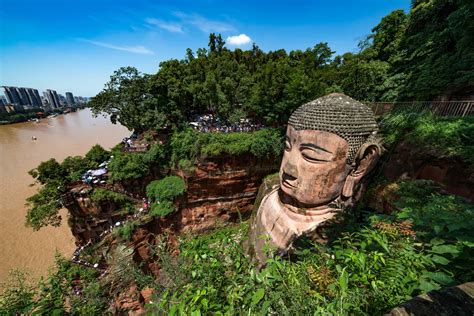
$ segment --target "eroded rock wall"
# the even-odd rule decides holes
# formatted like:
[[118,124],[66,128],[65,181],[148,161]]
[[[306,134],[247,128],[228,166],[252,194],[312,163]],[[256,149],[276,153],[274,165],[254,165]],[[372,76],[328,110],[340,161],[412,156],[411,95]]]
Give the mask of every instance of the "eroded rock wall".
[[215,158],[203,160],[195,164],[194,171],[190,172],[179,171],[178,174],[184,178],[187,184],[186,196],[182,198],[179,204],[180,210],[176,223],[178,232],[189,231],[201,231],[212,227],[219,222],[225,222],[237,219],[241,217],[246,218],[250,215],[259,187],[264,177],[269,174],[277,171],[280,163],[279,159],[258,159],[250,155],[236,156],[224,155]]
[[425,179],[434,181],[442,185],[445,191],[451,194],[458,195],[467,199],[471,202],[474,202],[474,168],[470,167],[468,164],[457,157],[449,157],[441,155],[438,151],[404,141],[399,143],[389,155],[388,159],[384,167],[384,174],[388,179],[393,181],[401,177],[417,179]]

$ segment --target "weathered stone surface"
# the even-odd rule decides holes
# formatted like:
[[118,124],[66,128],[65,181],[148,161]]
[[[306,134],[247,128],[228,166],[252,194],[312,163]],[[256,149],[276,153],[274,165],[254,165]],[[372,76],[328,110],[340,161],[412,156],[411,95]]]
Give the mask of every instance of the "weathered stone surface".
[[267,247],[281,254],[288,252],[292,247],[292,243],[301,236],[312,234],[322,225],[334,218],[345,209],[350,209],[358,199],[364,189],[366,175],[373,169],[381,153],[381,146],[375,137],[377,126],[372,112],[368,107],[342,94],[331,94],[300,106],[291,116],[288,125],[283,156],[279,174],[279,185],[262,198],[250,227],[248,251],[256,256],[257,261],[262,264],[267,260]]
[[410,143],[406,141],[401,141],[395,148],[391,154],[384,170],[384,175],[390,180],[395,180],[401,177],[407,177],[417,179],[425,179],[434,181],[442,185],[446,192],[464,197],[474,203],[474,170],[459,158],[453,157],[444,157],[434,150]]
[[277,170],[279,162],[272,159],[258,159],[250,155],[238,156],[223,155],[219,157],[210,158],[197,163],[193,172],[186,172],[182,171],[178,174],[183,177],[187,184],[186,196],[181,199],[179,203],[180,212],[175,218],[176,229],[180,232],[187,231],[199,231],[209,229],[216,224],[238,219],[240,215],[245,218],[249,216],[261,182],[265,176]]
[[404,303],[387,314],[385,315],[396,316],[406,316],[411,315],[416,316],[420,315],[439,316],[449,316],[453,315],[460,316],[470,316],[474,315],[474,282],[469,282],[458,286],[446,288],[430,292],[416,297]]

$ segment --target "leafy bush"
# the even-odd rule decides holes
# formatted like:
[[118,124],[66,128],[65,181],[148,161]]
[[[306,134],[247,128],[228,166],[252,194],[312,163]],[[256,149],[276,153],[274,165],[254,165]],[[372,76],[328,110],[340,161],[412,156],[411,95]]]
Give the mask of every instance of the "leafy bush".
[[139,226],[139,222],[137,221],[126,221],[125,224],[113,230],[114,235],[121,238],[125,240],[130,240],[132,236],[135,229]]
[[152,203],[150,213],[152,216],[163,217],[176,211],[175,207],[171,201],[166,201],[165,199],[165,201],[158,203]]
[[191,161],[187,159],[180,159],[178,163],[178,168],[181,170],[188,172],[192,172],[195,170],[194,163]]
[[90,196],[90,197],[92,201],[97,203],[108,202],[113,202],[120,205],[126,204],[131,202],[130,198],[123,194],[118,193],[111,191],[99,188],[95,188]]
[[0,314],[5,315],[26,314],[32,310],[34,301],[35,288],[28,275],[25,271],[19,270],[11,270],[6,283],[2,284],[3,290],[0,294]]
[[415,113],[407,111],[400,111],[387,114],[382,119],[380,124],[381,128],[381,132],[385,135],[384,141],[388,146],[392,146],[401,139],[406,139],[412,143],[427,147],[433,148],[437,153],[445,155],[462,157],[465,161],[474,166],[474,118],[470,117],[456,118],[442,117],[438,117],[428,113]]
[[45,184],[51,181],[57,181],[64,182],[64,178],[67,176],[66,172],[62,166],[53,158],[48,160],[40,163],[38,167],[27,172],[34,178],[38,180],[41,184]]
[[66,178],[67,181],[73,181],[80,180],[83,173],[92,167],[89,161],[86,159],[80,156],[75,156],[73,157],[69,156],[63,161],[61,165],[67,175]]
[[96,144],[86,153],[85,158],[86,159],[90,162],[91,168],[95,168],[96,167],[101,163],[109,159],[110,155],[110,153],[101,146],[98,144]]
[[[107,306],[107,301],[105,297],[105,290],[101,283],[97,282],[98,274],[96,270],[77,265],[57,255],[55,268],[50,270],[48,275],[45,279],[41,279],[38,284],[34,284],[29,280],[24,272],[13,271],[10,280],[6,283],[3,291],[0,295],[0,314],[5,315],[30,314],[35,315],[47,315],[80,314],[87,315],[104,313]],[[82,295],[76,295],[74,292],[82,289]]]
[[149,168],[148,164],[144,161],[143,154],[135,153],[121,153],[115,155],[113,159],[109,162],[108,168],[111,173],[110,179],[113,181],[119,181],[132,179],[136,179],[144,176],[149,172]]
[[168,162],[167,160],[166,147],[162,145],[158,144],[155,144],[150,147],[150,149],[144,154],[143,158],[144,162],[150,164],[156,164],[162,166],[166,165]]
[[171,160],[175,164],[181,160],[187,160],[194,161],[197,157],[204,156],[217,156],[223,154],[235,155],[250,154],[259,158],[277,157],[281,155],[283,144],[282,138],[283,134],[280,130],[268,128],[249,133],[200,133],[189,129],[173,134],[170,141],[172,151]]
[[57,227],[61,224],[61,219],[58,213],[61,206],[59,199],[64,190],[62,182],[49,180],[49,182],[45,185],[34,195],[26,199],[27,203],[26,225],[33,228],[34,230],[38,230],[43,227],[49,225]]
[[183,179],[177,176],[169,176],[162,179],[153,181],[149,183],[146,189],[147,195],[152,201],[168,201],[172,202],[175,198],[182,194],[186,191],[186,185]]
[[291,260],[277,256],[269,259],[265,268],[258,272],[241,247],[241,240],[247,236],[247,224],[218,230],[201,236],[185,236],[181,243],[179,257],[171,260],[164,254],[160,254],[160,264],[163,268],[162,274],[169,277],[166,286],[157,289],[157,303],[149,304],[148,308],[151,313],[214,314],[346,314],[381,314],[414,296],[433,289],[452,285],[472,279],[473,237],[473,207],[453,197],[437,194],[430,183],[423,181],[399,182],[397,195],[402,197],[396,202],[402,211],[391,215],[372,215],[366,212],[360,214],[363,220],[345,227],[345,234],[328,246],[314,245],[303,239],[295,244],[296,249]]

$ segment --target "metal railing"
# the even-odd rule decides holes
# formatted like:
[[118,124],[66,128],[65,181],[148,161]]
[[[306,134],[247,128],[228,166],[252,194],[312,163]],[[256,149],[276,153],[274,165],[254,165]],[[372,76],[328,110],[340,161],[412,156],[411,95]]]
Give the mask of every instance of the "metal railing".
[[373,111],[376,116],[382,115],[388,112],[395,111],[401,111],[416,112],[420,113],[424,112],[428,112],[438,116],[455,117],[463,117],[474,116],[474,101],[414,101],[412,102],[367,102],[367,104],[371,106]]

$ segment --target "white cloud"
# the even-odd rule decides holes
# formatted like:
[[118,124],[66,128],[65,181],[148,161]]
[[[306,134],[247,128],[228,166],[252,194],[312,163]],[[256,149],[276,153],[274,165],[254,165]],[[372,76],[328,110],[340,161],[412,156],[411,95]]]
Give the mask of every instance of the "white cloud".
[[163,21],[158,19],[152,18],[147,18],[146,21],[148,24],[153,25],[173,33],[183,33],[182,25],[181,25],[177,23],[171,23]]
[[155,53],[143,46],[120,46],[102,42],[84,39],[79,39],[82,41],[101,47],[117,50],[124,51],[132,53],[141,54],[153,55]]
[[182,19],[183,23],[189,24],[206,33],[217,32],[226,32],[235,31],[235,28],[231,24],[224,22],[215,20],[211,20],[197,14],[189,14],[181,12],[174,12],[174,15]]
[[245,34],[241,34],[239,35],[231,36],[227,37],[226,42],[227,43],[230,45],[237,46],[239,46],[247,44],[251,42],[251,38]]

